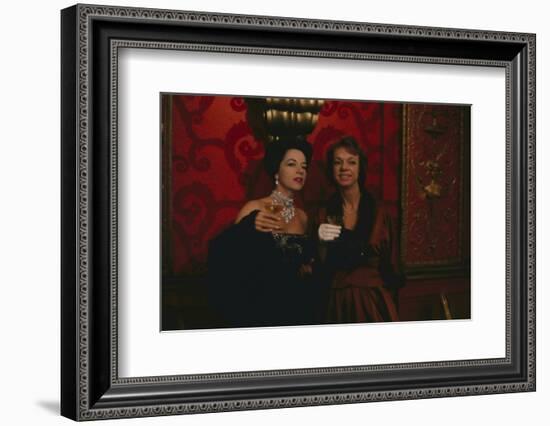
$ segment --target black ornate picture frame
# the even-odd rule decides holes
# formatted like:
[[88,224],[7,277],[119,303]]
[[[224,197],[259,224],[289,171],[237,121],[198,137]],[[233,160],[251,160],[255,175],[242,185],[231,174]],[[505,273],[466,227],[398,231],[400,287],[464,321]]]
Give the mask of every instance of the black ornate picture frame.
[[[61,154],[62,160],[62,287],[61,414],[75,420],[85,420],[333,404],[531,391],[535,390],[535,34],[282,18],[85,5],[76,5],[61,12],[62,88]],[[121,47],[306,57],[375,61],[497,67],[506,70],[506,173],[502,180],[506,187],[506,290],[506,355],[502,358],[413,363],[342,366],[329,365],[321,368],[119,378],[118,337],[118,243],[117,126],[118,52]]]

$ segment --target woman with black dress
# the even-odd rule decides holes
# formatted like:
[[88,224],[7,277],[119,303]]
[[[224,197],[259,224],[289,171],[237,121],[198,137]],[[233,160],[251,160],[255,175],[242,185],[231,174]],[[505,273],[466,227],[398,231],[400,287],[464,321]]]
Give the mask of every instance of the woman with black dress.
[[294,195],[302,190],[306,180],[308,163],[311,157],[312,146],[304,140],[280,140],[269,144],[264,158],[264,166],[274,182],[274,191],[265,197],[247,202],[238,214],[234,224],[209,243],[208,269],[211,300],[224,319],[225,325],[233,327],[269,326],[311,324],[319,321],[320,293],[311,279],[311,268],[315,250],[311,239],[307,236],[308,220],[306,212],[294,205]]
[[402,286],[402,281],[399,275],[394,272],[395,254],[393,243],[391,222],[383,209],[365,188],[366,158],[355,140],[350,137],[346,137],[331,146],[327,153],[327,174],[338,190],[327,202],[325,208],[320,211],[318,234],[320,240],[323,265],[320,275],[328,279],[328,305],[326,322],[331,323],[398,321],[397,310],[390,290]]

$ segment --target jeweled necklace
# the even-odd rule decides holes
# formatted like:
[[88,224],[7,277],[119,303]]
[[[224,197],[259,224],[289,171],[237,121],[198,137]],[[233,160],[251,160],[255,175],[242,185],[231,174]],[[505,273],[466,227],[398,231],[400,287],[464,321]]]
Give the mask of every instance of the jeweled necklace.
[[273,205],[279,205],[283,206],[281,212],[281,216],[286,224],[287,224],[294,218],[295,214],[294,201],[292,197],[285,195],[279,191],[274,190],[271,195]]

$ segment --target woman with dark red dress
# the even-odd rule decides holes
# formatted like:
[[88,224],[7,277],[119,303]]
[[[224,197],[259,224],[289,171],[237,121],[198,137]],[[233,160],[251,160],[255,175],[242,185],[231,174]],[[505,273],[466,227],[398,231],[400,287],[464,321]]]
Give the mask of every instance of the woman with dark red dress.
[[328,305],[326,322],[332,323],[372,322],[395,321],[399,319],[391,290],[402,286],[402,280],[399,274],[395,273],[396,253],[393,241],[392,222],[382,207],[364,187],[366,168],[366,158],[355,140],[349,136],[332,145],[327,152],[327,174],[338,189],[320,212],[318,232],[322,262],[321,276],[328,279]]

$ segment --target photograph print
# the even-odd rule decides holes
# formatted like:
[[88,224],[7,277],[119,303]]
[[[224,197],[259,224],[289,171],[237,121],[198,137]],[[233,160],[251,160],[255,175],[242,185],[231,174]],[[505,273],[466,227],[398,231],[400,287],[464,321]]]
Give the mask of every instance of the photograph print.
[[162,164],[161,219],[161,331],[255,327],[306,326],[383,322],[470,319],[470,105],[384,102],[379,101],[161,93],[160,98]]

